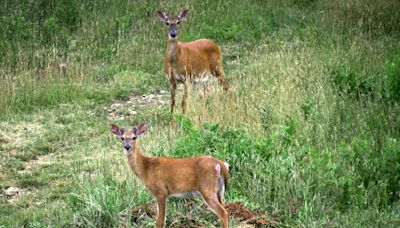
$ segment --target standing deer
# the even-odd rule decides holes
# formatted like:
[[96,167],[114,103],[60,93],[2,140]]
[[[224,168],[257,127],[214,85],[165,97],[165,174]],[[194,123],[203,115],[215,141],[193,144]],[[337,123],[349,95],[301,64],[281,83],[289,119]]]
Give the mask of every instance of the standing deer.
[[168,40],[166,53],[164,57],[164,70],[168,77],[170,85],[171,102],[170,115],[170,123],[173,127],[173,114],[175,102],[175,95],[177,83],[184,83],[184,93],[182,99],[182,106],[183,114],[186,114],[186,101],[188,94],[188,87],[189,81],[206,81],[210,75],[214,75],[218,79],[224,90],[228,90],[230,86],[225,77],[222,65],[222,60],[221,49],[214,41],[207,39],[201,39],[190,42],[179,42],[177,39],[178,31],[181,21],[184,21],[188,16],[188,10],[186,9],[180,12],[178,16],[167,16],[166,12],[158,11],[156,13],[157,18],[166,24],[168,35]]
[[222,161],[209,156],[203,156],[183,158],[149,157],[142,155],[136,143],[137,138],[143,134],[148,128],[147,123],[143,123],[131,130],[124,130],[115,125],[111,124],[111,130],[114,135],[121,139],[128,162],[129,166],[136,175],[144,184],[156,200],[158,205],[157,218],[156,223],[158,227],[164,227],[167,201],[167,198],[171,196],[189,198],[201,195],[207,204],[220,220],[223,228],[228,227],[228,214],[223,205],[223,199],[226,188],[229,175],[228,170],[228,165]]

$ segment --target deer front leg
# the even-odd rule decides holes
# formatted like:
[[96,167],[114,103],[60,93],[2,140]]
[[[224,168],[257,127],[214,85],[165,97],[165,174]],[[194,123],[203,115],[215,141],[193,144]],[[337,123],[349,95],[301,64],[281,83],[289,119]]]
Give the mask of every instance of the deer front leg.
[[186,112],[187,102],[187,100],[189,89],[189,79],[186,78],[184,81],[184,91],[182,99],[182,106],[183,114],[187,113]]
[[166,202],[167,196],[163,195],[162,195],[155,197],[157,198],[157,202],[158,208],[157,212],[156,227],[159,228],[163,228],[165,224],[165,218],[166,206]]
[[170,103],[170,126],[172,127],[174,126],[173,119],[173,115],[175,103],[175,95],[177,86],[176,81],[175,81],[171,79],[170,80],[170,92],[171,96]]

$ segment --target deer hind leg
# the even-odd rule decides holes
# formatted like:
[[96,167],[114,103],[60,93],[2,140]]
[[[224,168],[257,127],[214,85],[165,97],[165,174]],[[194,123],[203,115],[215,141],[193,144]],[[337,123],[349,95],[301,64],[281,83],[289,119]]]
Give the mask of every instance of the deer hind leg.
[[218,163],[215,167],[216,174],[214,177],[216,178],[210,178],[208,183],[207,184],[204,188],[200,190],[200,192],[204,199],[207,204],[220,220],[222,225],[222,227],[227,228],[228,226],[228,214],[222,204],[224,190],[225,190],[223,175],[221,173],[221,168],[219,164]]
[[225,91],[228,91],[230,87],[230,85],[228,81],[226,80],[223,68],[221,64],[215,65],[213,73],[218,80],[220,85],[222,86]]
[[222,205],[219,200],[216,192],[212,193],[208,193],[210,194],[204,193],[202,194],[204,199],[207,204],[211,209],[217,216],[220,220],[223,228],[227,228],[228,226],[228,214],[224,207]]
[[225,183],[223,174],[221,173],[218,179],[218,187],[217,187],[218,189],[217,194],[218,200],[221,205],[223,205],[224,194],[226,189],[225,188]]

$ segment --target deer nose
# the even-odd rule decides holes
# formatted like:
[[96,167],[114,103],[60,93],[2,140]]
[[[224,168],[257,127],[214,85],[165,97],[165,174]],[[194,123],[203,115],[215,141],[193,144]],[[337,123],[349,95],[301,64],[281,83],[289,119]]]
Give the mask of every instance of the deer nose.
[[171,32],[170,35],[173,39],[174,38],[177,36],[177,32]]
[[131,148],[131,146],[130,145],[126,145],[123,147],[127,150],[130,150]]

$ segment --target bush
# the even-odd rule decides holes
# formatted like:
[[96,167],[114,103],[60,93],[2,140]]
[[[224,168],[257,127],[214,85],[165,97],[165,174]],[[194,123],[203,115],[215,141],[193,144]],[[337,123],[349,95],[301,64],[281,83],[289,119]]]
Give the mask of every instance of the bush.
[[312,164],[312,172],[317,174],[315,179],[310,182],[317,186],[315,194],[321,194],[330,198],[333,205],[342,210],[348,210],[354,207],[363,208],[374,206],[385,208],[398,200],[400,195],[400,143],[393,139],[387,139],[383,147],[383,151],[376,151],[366,140],[354,139],[351,145],[341,144],[333,154],[316,152],[311,153]]
[[370,95],[374,95],[374,93],[378,87],[378,83],[379,83],[377,75],[364,75],[352,69],[347,69],[344,65],[340,65],[340,66],[330,69],[330,73],[332,80],[338,91],[342,94],[346,94],[358,100],[363,96]]

